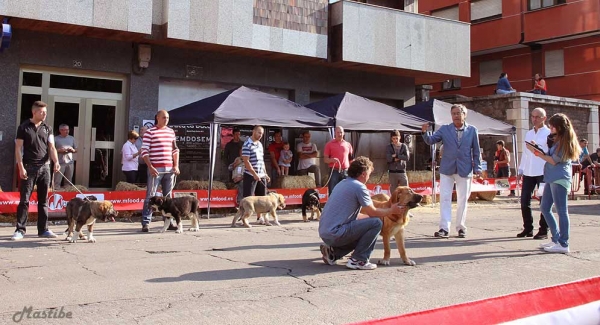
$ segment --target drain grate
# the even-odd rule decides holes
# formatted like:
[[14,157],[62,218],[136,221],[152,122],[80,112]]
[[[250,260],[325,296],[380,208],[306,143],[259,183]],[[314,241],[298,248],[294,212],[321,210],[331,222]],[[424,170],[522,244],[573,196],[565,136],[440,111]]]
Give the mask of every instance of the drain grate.
[[146,251],[147,253],[152,254],[164,254],[179,253],[179,251]]

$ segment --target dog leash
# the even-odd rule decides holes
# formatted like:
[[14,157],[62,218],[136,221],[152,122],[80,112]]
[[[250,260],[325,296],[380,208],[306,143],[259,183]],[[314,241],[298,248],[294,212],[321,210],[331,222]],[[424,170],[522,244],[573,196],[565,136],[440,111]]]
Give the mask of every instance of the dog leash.
[[[176,179],[177,175],[175,173],[171,172],[158,172],[158,174],[163,174],[163,175],[172,173],[174,177],[171,183],[171,189],[165,194],[163,194],[163,197],[168,197],[171,193],[176,183]],[[156,176],[152,176],[152,179],[151,188],[154,189],[154,182],[158,175]],[[157,185],[156,190],[153,191],[152,196],[156,196],[156,192],[158,188],[158,186]]]
[[[89,201],[91,200],[77,188],[59,169],[58,172],[73,188],[82,195],[84,200]],[[53,181],[51,187],[52,191],[50,192],[54,192],[54,183]]]
[[333,161],[333,166],[331,169],[329,177],[326,183],[320,188],[322,189],[327,188],[327,186],[330,181],[332,177],[332,175],[335,169],[335,165],[337,164],[338,166],[338,173],[342,174],[341,173],[341,169],[342,170],[341,166],[341,162],[337,159]]

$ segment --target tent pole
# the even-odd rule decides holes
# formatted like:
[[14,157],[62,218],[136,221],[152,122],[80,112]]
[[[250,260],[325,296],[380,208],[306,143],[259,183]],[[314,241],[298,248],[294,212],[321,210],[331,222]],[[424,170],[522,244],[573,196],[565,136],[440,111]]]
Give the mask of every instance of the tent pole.
[[207,218],[210,219],[211,196],[214,176],[215,163],[216,159],[216,146],[219,124],[213,122],[210,125],[211,140],[210,143],[210,154],[209,159],[210,163],[209,170],[209,183],[207,203]]
[[436,170],[436,153],[435,155],[437,143],[430,146],[431,150],[430,152],[431,158],[432,164],[431,162],[432,176],[432,207],[434,207],[436,203],[436,188],[435,183],[436,179],[435,174]]
[[516,181],[517,191],[516,191],[519,198],[521,194],[520,189],[520,178],[518,174],[519,163],[518,159],[517,150],[517,137],[516,132],[512,134],[513,146],[513,159],[515,163],[515,168],[517,176]]

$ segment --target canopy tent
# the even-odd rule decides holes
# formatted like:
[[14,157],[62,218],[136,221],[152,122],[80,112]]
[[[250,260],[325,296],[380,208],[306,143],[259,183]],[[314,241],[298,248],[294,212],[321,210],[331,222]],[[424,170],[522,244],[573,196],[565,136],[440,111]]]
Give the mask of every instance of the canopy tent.
[[218,128],[220,124],[259,125],[268,126],[306,128],[325,128],[331,126],[331,118],[286,99],[242,86],[198,101],[197,101],[169,111],[170,117],[170,124],[177,125],[202,124],[210,124],[210,131],[211,137],[208,200],[208,216],[210,216],[210,200],[214,175]]
[[[518,166],[518,162],[516,148],[517,141],[516,134],[516,127],[501,121],[492,118],[467,108],[467,123],[476,127],[480,135],[512,136],[513,144],[513,158],[516,166]],[[452,123],[452,119],[450,113],[452,104],[434,99],[419,103],[415,105],[403,108],[402,110],[409,113],[424,119],[434,124],[434,130],[446,124]],[[432,168],[432,178],[433,200],[435,201],[435,170],[436,169]],[[435,152],[435,146],[431,146],[431,157],[432,161],[436,161]],[[518,177],[517,179],[517,187],[518,185]]]
[[333,122],[332,126],[342,126],[345,130],[356,131],[388,131],[395,130],[412,132],[420,130],[422,125],[428,122],[420,118],[402,111],[395,108],[351,93],[345,92],[308,105],[307,107],[324,115],[333,118]]
[[[430,122],[434,122],[436,129],[443,125],[452,123],[452,120],[450,112],[452,104],[434,99],[401,109],[404,111],[411,114],[426,120]],[[472,110],[468,109],[467,119],[467,123],[476,127],[480,135],[490,135],[507,136],[516,134],[516,128],[509,124],[492,118]]]
[[170,111],[170,123],[177,125],[210,123],[223,124],[256,125],[287,127],[299,127],[306,128],[315,127],[320,128],[327,127],[330,122],[331,118],[289,100],[242,86],[189,104]]

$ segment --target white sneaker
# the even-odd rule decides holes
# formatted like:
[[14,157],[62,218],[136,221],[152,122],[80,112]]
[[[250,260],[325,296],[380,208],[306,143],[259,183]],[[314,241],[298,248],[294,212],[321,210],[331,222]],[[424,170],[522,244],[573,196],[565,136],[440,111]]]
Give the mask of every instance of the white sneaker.
[[352,258],[350,258],[347,263],[346,267],[351,269],[358,270],[356,269],[364,270],[373,270],[377,268],[377,265],[369,262],[370,261],[359,261]]
[[540,248],[542,249],[554,246],[555,244],[554,242],[550,241],[551,242],[540,244],[539,247]]
[[559,244],[552,245],[554,246],[544,248],[544,249],[546,252],[555,253],[562,253],[564,254],[569,253],[569,247],[564,247]]

